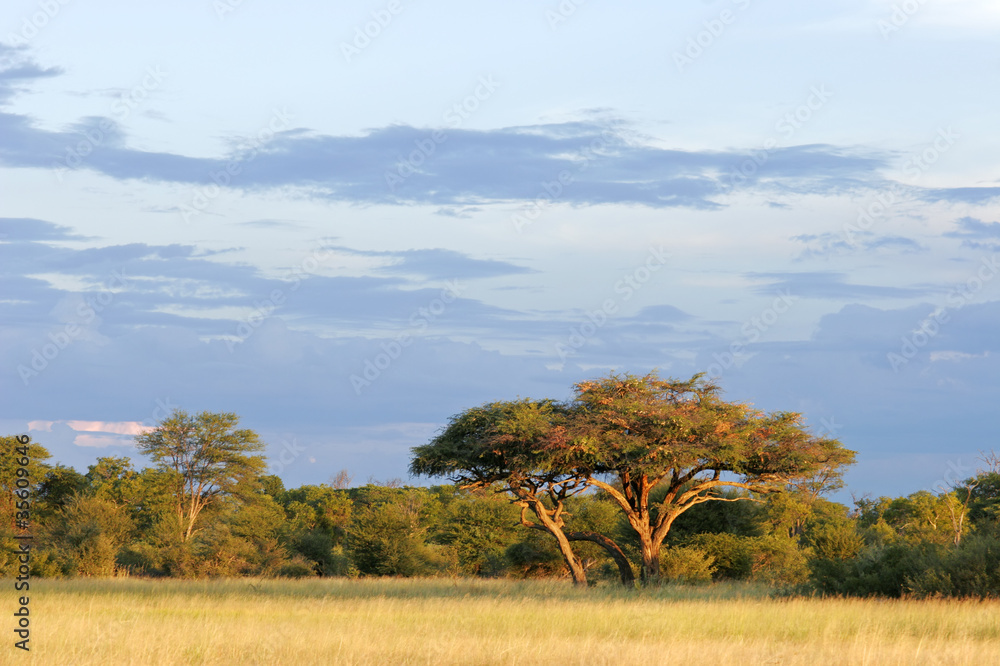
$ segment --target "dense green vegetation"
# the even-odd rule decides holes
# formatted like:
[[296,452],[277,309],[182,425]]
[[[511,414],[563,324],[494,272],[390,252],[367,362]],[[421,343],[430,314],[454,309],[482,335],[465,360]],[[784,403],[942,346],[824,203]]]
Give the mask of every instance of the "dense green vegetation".
[[[167,474],[152,468],[135,471],[127,457],[100,458],[84,475],[64,466],[39,463],[39,482],[33,510],[36,545],[32,574],[45,577],[130,575],[157,576],[402,576],[435,575],[514,578],[567,577],[566,567],[552,538],[519,525],[520,509],[493,490],[463,491],[452,486],[402,487],[394,483],[346,488],[315,484],[286,490],[278,478],[259,474],[206,508],[190,540],[182,539]],[[900,498],[861,499],[851,508],[795,488],[754,501],[704,503],[681,515],[660,557],[664,577],[671,581],[749,580],[847,595],[955,595],[1000,596],[1000,528],[998,524],[1000,473],[986,470],[956,490],[942,494],[923,492]],[[616,533],[630,557],[638,548],[608,497],[598,492],[568,498],[566,524],[572,530],[596,529]],[[617,568],[601,547],[589,542],[574,545],[592,581],[617,582]],[[17,568],[10,520],[6,520],[0,566],[5,576]],[[14,439],[3,438],[5,459]]]
[[[729,471],[728,481],[700,488],[697,474],[684,477],[658,459],[635,466],[636,457],[577,443],[594,440],[592,427],[574,441],[569,407],[525,401],[491,405],[461,414],[432,444],[415,449],[415,462],[433,453],[432,464],[458,460],[455,477],[467,484],[408,487],[396,482],[351,487],[345,472],[333,483],[286,489],[279,477],[268,475],[256,433],[239,429],[236,415],[176,412],[136,443],[155,465],[138,471],[127,457],[102,457],[84,473],[49,461],[49,454],[39,443],[31,443],[33,576],[50,578],[123,575],[151,577],[379,577],[454,576],[488,578],[571,578],[591,584],[750,581],[788,592],[860,596],[1000,596],[1000,466],[992,455],[984,459],[984,469],[947,492],[860,499],[849,507],[823,497],[839,485],[839,468],[850,459],[837,442],[810,437],[790,415],[758,415],[714,403],[707,421],[689,404],[675,399],[684,409],[683,420],[671,421],[671,411],[626,407],[656,421],[658,439],[636,443],[634,432],[649,431],[643,423],[628,422],[631,447],[677,451],[663,443],[681,431],[698,451],[685,464],[703,465],[698,455]],[[5,515],[0,541],[0,573],[8,576],[17,570],[13,490],[16,438],[0,437]],[[653,568],[648,565],[650,539],[622,499],[628,482],[643,490],[653,526],[663,512],[673,511]],[[742,462],[766,453],[773,440],[783,447],[779,463]],[[774,440],[777,422],[789,424],[792,439]],[[595,463],[583,468],[574,457],[580,449]],[[764,426],[769,436],[758,447],[752,437]],[[603,425],[601,441],[620,440]],[[503,442],[493,437],[497,423],[506,428]],[[626,376],[626,389],[647,387]],[[545,467],[538,462],[539,450],[548,456]],[[658,579],[638,575],[653,570]]]

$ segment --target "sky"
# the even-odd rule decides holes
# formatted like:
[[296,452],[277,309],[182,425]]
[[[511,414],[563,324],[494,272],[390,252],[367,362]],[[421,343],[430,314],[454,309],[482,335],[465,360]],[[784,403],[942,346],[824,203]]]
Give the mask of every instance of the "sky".
[[145,467],[131,440],[175,410],[234,412],[266,442],[270,469],[290,486],[324,483],[345,468],[357,484],[407,477],[410,448],[426,443],[454,413],[486,402],[521,397],[570,399],[574,383],[614,372],[687,378],[701,371],[719,382],[727,399],[800,414],[816,435],[836,438],[858,455],[838,499],[940,490],[975,473],[979,453],[997,449],[1000,300],[1000,86],[1000,4],[978,0],[711,1],[679,3],[572,0],[488,2],[182,0],[168,4],[7,0],[0,20],[0,432],[30,434],[61,462],[83,471],[99,457],[127,455]]

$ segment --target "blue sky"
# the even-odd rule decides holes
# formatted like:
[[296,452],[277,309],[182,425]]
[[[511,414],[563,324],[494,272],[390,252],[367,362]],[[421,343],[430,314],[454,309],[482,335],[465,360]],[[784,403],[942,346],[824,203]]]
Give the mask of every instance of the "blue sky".
[[729,397],[769,410],[801,411],[816,432],[837,437],[859,454],[844,494],[901,494],[938,487],[973,473],[978,452],[995,449],[1000,304],[1000,133],[997,128],[1000,7],[985,1],[698,2],[685,5],[583,1],[497,3],[181,1],[165,6],[13,0],[0,14],[0,429],[34,434],[59,460],[83,470],[100,455],[134,455],[130,436],[175,408],[234,412],[266,439],[273,470],[290,485],[324,482],[344,467],[360,482],[406,476],[410,447],[426,442],[452,413],[483,402],[520,396],[568,398],[575,382],[614,370],[684,377],[703,371],[717,377]]

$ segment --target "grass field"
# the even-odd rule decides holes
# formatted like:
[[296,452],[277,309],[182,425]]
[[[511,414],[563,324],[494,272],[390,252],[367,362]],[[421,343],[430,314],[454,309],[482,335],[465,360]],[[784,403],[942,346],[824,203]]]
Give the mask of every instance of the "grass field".
[[658,590],[628,591],[611,588],[574,589],[567,583],[433,579],[425,580],[157,581],[81,579],[31,582],[31,655],[13,648],[10,629],[1,662],[58,665],[93,664],[559,664],[705,663],[710,664],[1000,664],[1000,602],[772,599],[763,588],[748,586],[668,587]]

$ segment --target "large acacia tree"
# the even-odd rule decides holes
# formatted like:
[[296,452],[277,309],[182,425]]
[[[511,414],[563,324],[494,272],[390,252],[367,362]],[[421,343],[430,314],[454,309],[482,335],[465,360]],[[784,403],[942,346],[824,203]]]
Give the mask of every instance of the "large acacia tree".
[[255,431],[237,428],[239,418],[236,414],[202,412],[194,417],[181,410],[176,410],[151,431],[134,437],[139,451],[150,456],[161,470],[172,475],[175,483],[174,503],[182,538],[185,542],[194,534],[197,520],[202,511],[220,496],[233,492],[240,484],[257,477],[264,471],[265,461],[263,456],[253,454],[263,450],[264,446]]
[[[640,543],[640,571],[645,582],[658,580],[660,547],[678,516],[693,506],[708,501],[737,501],[784,489],[790,483],[852,463],[854,455],[835,440],[812,436],[803,425],[801,415],[787,412],[766,414],[744,404],[725,402],[719,395],[719,387],[697,375],[686,381],[659,378],[654,372],[645,376],[613,375],[575,385],[575,398],[567,403],[528,401],[494,403],[460,413],[432,443],[415,449],[411,472],[449,477],[466,485],[500,484],[524,508],[536,514],[543,528],[555,537],[577,581],[570,539],[562,528],[563,499],[589,488],[601,489],[619,508]],[[631,572],[622,550],[609,535],[575,535],[600,544],[618,562],[623,581],[628,584]],[[734,497],[720,491],[736,487],[750,492]],[[654,488],[663,499],[651,501]]]

